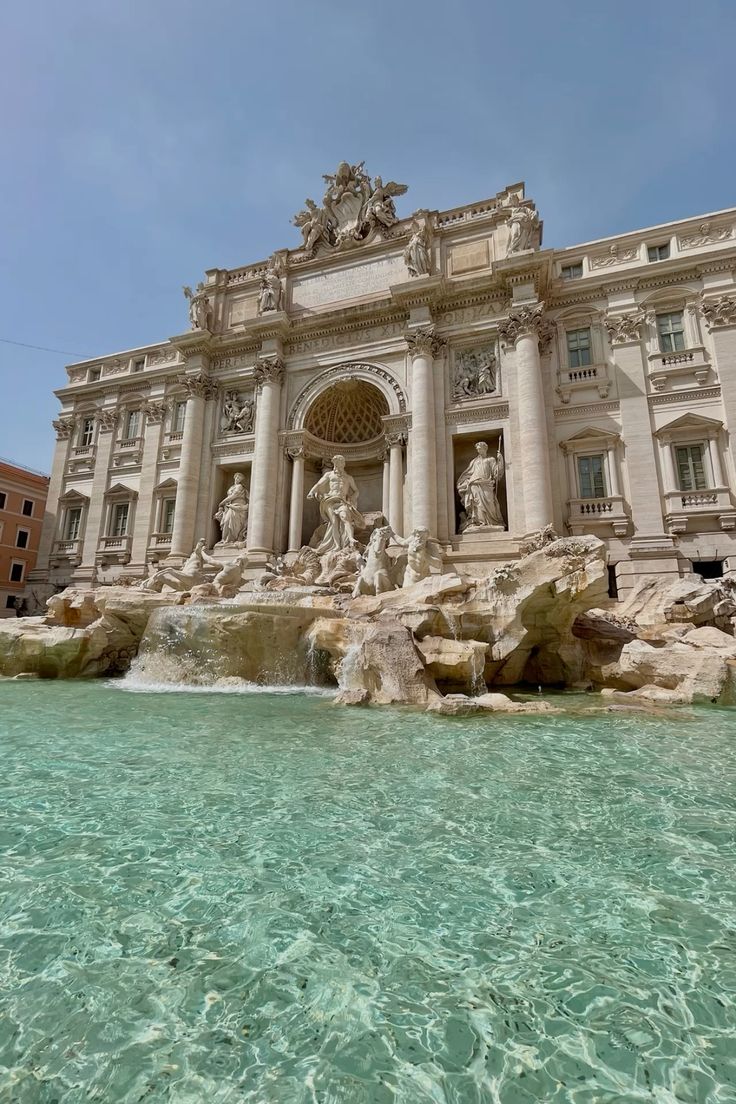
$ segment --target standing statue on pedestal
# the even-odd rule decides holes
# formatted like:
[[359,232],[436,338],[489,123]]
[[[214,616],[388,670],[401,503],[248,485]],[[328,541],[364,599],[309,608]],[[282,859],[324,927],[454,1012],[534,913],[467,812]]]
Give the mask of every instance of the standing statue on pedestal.
[[504,473],[504,460],[499,448],[495,457],[488,456],[488,443],[478,442],[475,447],[478,454],[462,473],[457,483],[457,488],[466,513],[466,520],[461,527],[461,531],[484,528],[503,529],[504,523],[497,496],[498,484]]
[[411,236],[403,255],[410,276],[415,277],[431,274],[431,257],[428,225],[414,218],[411,225]]
[[272,258],[269,262],[265,273],[261,280],[258,301],[258,314],[263,314],[268,312],[281,310],[283,294],[283,286],[280,274],[280,266],[277,260]]
[[506,252],[508,256],[533,248],[533,233],[539,226],[539,218],[536,211],[517,202],[512,209],[509,219],[509,228],[510,232]]
[[358,490],[355,481],[345,470],[345,458],[341,455],[337,455],[332,458],[333,470],[327,471],[309,491],[307,498],[319,500],[320,515],[327,526],[322,540],[315,550],[319,556],[335,551],[354,548],[356,543],[354,533],[355,529],[364,526],[364,520],[357,508]]
[[246,539],[249,504],[249,497],[245,485],[245,478],[243,473],[237,472],[234,476],[233,484],[228,490],[224,499],[219,503],[217,511],[214,516],[221,529],[221,541],[225,544],[242,544]]
[[198,283],[194,293],[188,285],[183,288],[184,295],[189,301],[189,317],[191,328],[195,330],[199,329],[207,331],[211,329],[211,313],[210,302],[205,292],[204,283]]

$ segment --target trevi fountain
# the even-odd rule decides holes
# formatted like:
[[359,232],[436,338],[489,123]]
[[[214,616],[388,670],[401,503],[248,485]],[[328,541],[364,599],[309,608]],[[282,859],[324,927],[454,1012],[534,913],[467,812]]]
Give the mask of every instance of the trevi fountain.
[[[680,538],[664,531],[664,514],[636,547],[638,487],[613,485],[621,439],[608,428],[567,431],[560,471],[592,478],[604,517],[559,524],[559,489],[500,402],[497,356],[485,346],[458,357],[449,383],[447,424],[460,438],[434,436],[432,357],[438,339],[424,306],[436,297],[439,237],[475,223],[421,212],[400,222],[393,201],[407,189],[342,163],[319,206],[309,200],[297,220],[304,244],[232,279],[253,292],[245,321],[262,339],[255,392],[202,373],[221,318],[219,275],[188,293],[192,333],[174,341],[196,365],[172,399],[149,393],[140,418],[113,436],[123,414],[86,412],[99,380],[95,367],[71,382],[68,408],[58,423],[57,500],[43,550],[55,589],[39,616],[0,621],[3,769],[0,1098],[14,1104],[725,1104],[736,1099],[733,1022],[736,997],[733,789],[736,787],[732,705],[736,701],[736,593],[731,577],[705,578],[698,571],[680,518]],[[398,395],[369,361],[308,369],[331,392],[321,439],[301,422],[281,430],[279,325],[286,332],[287,293],[294,263],[306,267],[390,244],[411,287],[395,293],[414,312],[412,408],[375,399],[376,446],[338,438],[339,397],[355,395],[349,375]],[[505,193],[476,211],[505,245],[498,266],[537,263],[541,222],[522,189]],[[513,327],[517,374],[530,381],[538,367],[539,310],[517,304]],[[526,389],[523,430],[538,441],[541,393]],[[169,352],[152,352],[139,362],[168,388]],[[575,440],[606,455],[597,469]],[[463,265],[484,252],[466,243]]]

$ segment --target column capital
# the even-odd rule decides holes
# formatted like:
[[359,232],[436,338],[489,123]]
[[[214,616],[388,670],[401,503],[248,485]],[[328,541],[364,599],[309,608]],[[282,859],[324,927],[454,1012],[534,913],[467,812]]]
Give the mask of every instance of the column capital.
[[74,430],[75,420],[74,416],[60,416],[59,418],[52,421],[52,426],[55,431],[57,440],[68,440],[71,436]]
[[149,401],[144,404],[142,408],[146,416],[146,420],[148,424],[157,424],[163,421],[169,408],[168,402],[164,401]]
[[292,461],[300,460],[305,458],[305,450],[303,446],[293,446],[285,449],[286,453]]
[[611,345],[638,343],[641,339],[644,327],[647,323],[647,313],[639,309],[631,313],[615,315],[606,314],[603,320]]
[[283,359],[276,354],[259,357],[254,369],[254,376],[257,389],[260,390],[266,382],[271,382],[280,385],[283,379],[285,367]]
[[499,323],[499,335],[503,346],[514,346],[519,338],[523,336],[535,336],[539,343],[541,355],[545,355],[549,350],[554,332],[554,325],[544,314],[544,303],[538,303],[532,306],[521,306],[510,310],[507,318]]
[[385,435],[385,440],[388,447],[390,448],[398,446],[403,446],[407,441],[406,433],[402,431],[396,431],[394,432],[387,432]]
[[718,298],[708,299],[701,297],[700,308],[709,330],[723,327],[736,325],[736,295],[721,294]]
[[406,340],[412,360],[418,357],[435,357],[447,343],[436,334],[434,325],[423,325],[412,329],[406,335]]
[[104,409],[97,411],[95,416],[101,432],[112,432],[116,427],[119,415],[119,411],[116,407],[111,409]]
[[175,381],[186,390],[187,398],[199,397],[206,400],[211,399],[216,397],[218,393],[218,385],[203,371],[199,371],[191,374],[184,373],[177,376]]

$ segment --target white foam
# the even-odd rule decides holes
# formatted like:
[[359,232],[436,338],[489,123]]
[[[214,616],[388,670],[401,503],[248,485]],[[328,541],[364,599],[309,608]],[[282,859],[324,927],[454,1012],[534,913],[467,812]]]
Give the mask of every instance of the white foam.
[[113,689],[134,693],[240,694],[308,695],[326,697],[333,697],[337,693],[336,689],[306,685],[271,684],[262,685],[244,680],[236,682],[232,679],[222,683],[202,684],[173,683],[162,681],[148,681],[127,675],[121,679],[108,680],[105,685]]

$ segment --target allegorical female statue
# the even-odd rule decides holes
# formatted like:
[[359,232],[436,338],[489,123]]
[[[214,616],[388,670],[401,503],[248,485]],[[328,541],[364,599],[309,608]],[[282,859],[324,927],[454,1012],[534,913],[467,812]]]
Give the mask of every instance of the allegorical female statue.
[[221,529],[221,542],[227,544],[243,543],[246,539],[249,503],[249,497],[245,485],[245,478],[242,473],[238,472],[234,474],[233,484],[228,490],[224,499],[219,503],[217,511],[214,516]]
[[354,530],[364,525],[364,520],[357,508],[358,490],[355,481],[345,470],[345,461],[343,455],[337,455],[332,458],[333,470],[327,472],[312,487],[307,496],[318,500],[320,509],[320,515],[326,524],[326,529],[323,539],[315,549],[319,556],[332,551],[352,548],[355,544]]
[[475,447],[478,454],[461,474],[456,485],[466,513],[466,519],[461,527],[461,532],[471,529],[486,528],[504,528],[504,522],[498,499],[498,485],[504,473],[504,460],[499,448],[495,457],[488,456],[488,443],[478,442]]

